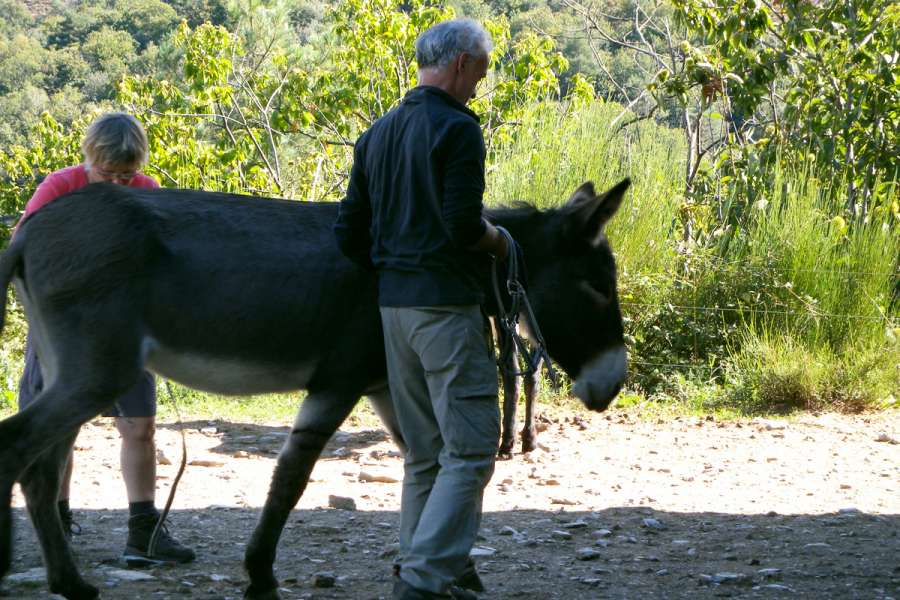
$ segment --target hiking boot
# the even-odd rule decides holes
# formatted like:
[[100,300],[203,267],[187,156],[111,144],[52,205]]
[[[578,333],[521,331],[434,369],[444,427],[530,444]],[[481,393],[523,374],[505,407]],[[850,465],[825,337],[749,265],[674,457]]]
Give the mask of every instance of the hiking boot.
[[459,586],[460,585],[453,585],[450,589],[450,598],[453,600],[478,600],[478,596],[474,592]]
[[148,551],[150,540],[159,518],[159,515],[136,515],[129,518],[128,525],[129,531],[123,558],[129,566],[150,566],[168,563],[185,563],[193,561],[195,557],[194,551],[180,543],[170,535],[166,526],[162,524],[152,555]]
[[72,510],[60,509],[59,514],[63,531],[67,539],[70,541],[73,535],[81,535],[82,529],[78,523],[74,521],[73,512]]
[[[470,590],[474,592],[484,592],[485,588],[476,569],[474,561],[469,557],[463,573],[455,580],[453,588],[463,588],[456,593],[461,593],[462,590]],[[393,564],[393,576],[399,579],[401,570],[401,564]],[[464,596],[461,598],[464,600]]]
[[484,592],[485,588],[476,569],[474,561],[470,558],[468,561],[464,570],[456,580],[454,584],[456,587],[477,592]]

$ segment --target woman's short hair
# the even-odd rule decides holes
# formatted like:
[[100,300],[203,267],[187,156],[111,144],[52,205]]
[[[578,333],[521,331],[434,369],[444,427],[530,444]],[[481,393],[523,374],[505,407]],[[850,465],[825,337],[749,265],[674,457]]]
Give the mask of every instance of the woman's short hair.
[[140,168],[148,161],[148,137],[139,121],[129,114],[120,112],[110,112],[102,115],[91,123],[81,144],[81,148],[88,166],[97,165]]
[[441,67],[450,63],[455,57],[464,52],[472,55],[489,54],[493,48],[493,43],[490,36],[481,24],[471,19],[461,18],[437,23],[419,35],[415,44],[416,58],[419,69]]

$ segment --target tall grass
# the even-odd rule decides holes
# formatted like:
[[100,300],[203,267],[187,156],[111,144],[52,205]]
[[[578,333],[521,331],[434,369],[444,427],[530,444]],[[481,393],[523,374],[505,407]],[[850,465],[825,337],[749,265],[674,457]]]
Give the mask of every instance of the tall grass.
[[681,202],[683,141],[678,133],[647,121],[622,131],[613,122],[622,110],[621,105],[599,101],[576,109],[552,104],[535,107],[517,127],[513,140],[495,150],[488,168],[487,194],[489,204],[500,205],[521,201],[529,202],[540,208],[560,206],[584,181],[591,180],[598,191],[603,191],[628,176],[632,181],[632,188],[619,212],[606,230],[615,250],[620,269],[629,273],[665,273],[671,271],[675,255],[670,241],[673,219]]
[[[845,204],[844,187],[826,188],[812,176],[813,166],[799,172],[776,167],[763,200],[746,209],[736,228],[716,242],[680,249],[677,225],[682,202],[684,145],[679,133],[647,122],[621,131],[612,125],[622,108],[612,103],[598,103],[571,111],[559,106],[538,106],[524,118],[512,142],[496,149],[488,177],[489,202],[496,205],[522,199],[544,208],[561,204],[585,180],[592,179],[600,191],[628,175],[635,184],[620,212],[607,229],[620,267],[620,292],[633,373],[631,388],[641,397],[681,402],[693,409],[700,405],[685,395],[688,389],[707,408],[752,412],[798,408],[856,410],[884,405],[900,394],[898,310],[889,308],[898,276],[897,268],[900,246],[897,223],[844,225],[838,217]],[[707,211],[703,228],[708,231],[725,228],[714,220],[716,211]],[[735,195],[725,201],[733,205],[747,202]]]
[[773,189],[782,191],[773,197],[766,207],[755,211],[745,230],[729,248],[725,258],[765,272],[765,308],[773,311],[772,316],[762,313],[757,317],[757,326],[785,325],[794,336],[813,346],[821,345],[839,351],[866,341],[880,338],[891,321],[888,312],[893,284],[897,276],[897,260],[900,255],[900,230],[888,222],[881,224],[847,223],[840,215],[844,201],[839,191],[822,187],[814,178],[806,177],[804,173],[792,174],[778,172]]

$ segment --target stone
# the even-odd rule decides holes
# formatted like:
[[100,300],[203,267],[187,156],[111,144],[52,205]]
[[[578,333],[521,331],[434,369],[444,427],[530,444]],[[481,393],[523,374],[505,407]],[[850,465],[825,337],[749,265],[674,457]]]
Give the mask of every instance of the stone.
[[334,573],[326,571],[316,573],[312,576],[311,581],[313,587],[320,588],[329,588],[334,587],[336,580]]
[[110,568],[103,571],[104,576],[124,581],[149,581],[157,578],[145,572],[141,571]]
[[361,482],[392,483],[397,483],[399,480],[391,476],[382,474],[375,474],[364,471],[361,471],[358,476],[358,480]]
[[15,573],[5,578],[5,581],[9,583],[24,584],[43,584],[46,580],[46,572],[44,568],[36,567],[23,572]]
[[578,529],[585,528],[588,526],[586,522],[580,519],[575,521],[563,524],[562,527],[565,529]]
[[729,572],[720,572],[711,576],[711,582],[716,584],[731,585],[749,585],[753,583],[752,578],[748,575],[743,573]]
[[354,498],[344,497],[333,495],[329,495],[328,502],[329,507],[342,510],[352,511],[356,511],[357,507]]
[[576,551],[576,558],[581,561],[586,561],[595,560],[601,556],[600,552],[591,548],[581,548]]
[[190,466],[211,467],[220,467],[225,466],[223,462],[211,460],[201,459],[192,460],[188,463]]
[[757,572],[758,575],[765,579],[775,579],[780,578],[782,572],[781,569],[775,568],[766,568],[760,569]]
[[156,453],[156,461],[158,465],[170,465],[172,464],[171,460],[167,457],[161,448],[157,448]]

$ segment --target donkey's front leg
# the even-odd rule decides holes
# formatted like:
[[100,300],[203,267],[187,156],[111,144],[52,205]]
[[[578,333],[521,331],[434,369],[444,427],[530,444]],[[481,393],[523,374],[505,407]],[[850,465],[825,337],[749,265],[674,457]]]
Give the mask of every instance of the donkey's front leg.
[[498,346],[500,350],[500,359],[499,363],[503,385],[503,409],[501,442],[499,447],[498,454],[501,458],[511,458],[515,443],[516,417],[519,389],[518,379],[516,375],[518,359],[518,354],[513,340],[503,328],[496,326]]
[[290,512],[296,504],[304,491],[315,463],[328,440],[346,418],[359,398],[359,394],[339,394],[332,392],[311,392],[300,408],[293,428],[277,460],[265,506],[247,547],[244,564],[250,578],[250,584],[245,593],[245,598],[256,600],[272,600],[280,598],[273,566],[276,555],[276,547]]
[[69,544],[65,537],[59,515],[57,502],[60,485],[67,459],[75,439],[73,434],[63,441],[54,445],[38,457],[25,471],[20,479],[20,484],[24,493],[30,517],[43,551],[49,588],[52,593],[59,594],[70,600],[91,600],[99,596],[99,590],[82,579],[75,564]]
[[535,417],[537,397],[541,375],[541,368],[544,362],[539,360],[535,372],[529,376],[525,377],[524,389],[526,410],[524,426],[521,433],[522,447],[522,451],[525,453],[533,451],[537,446],[537,433],[535,425]]

